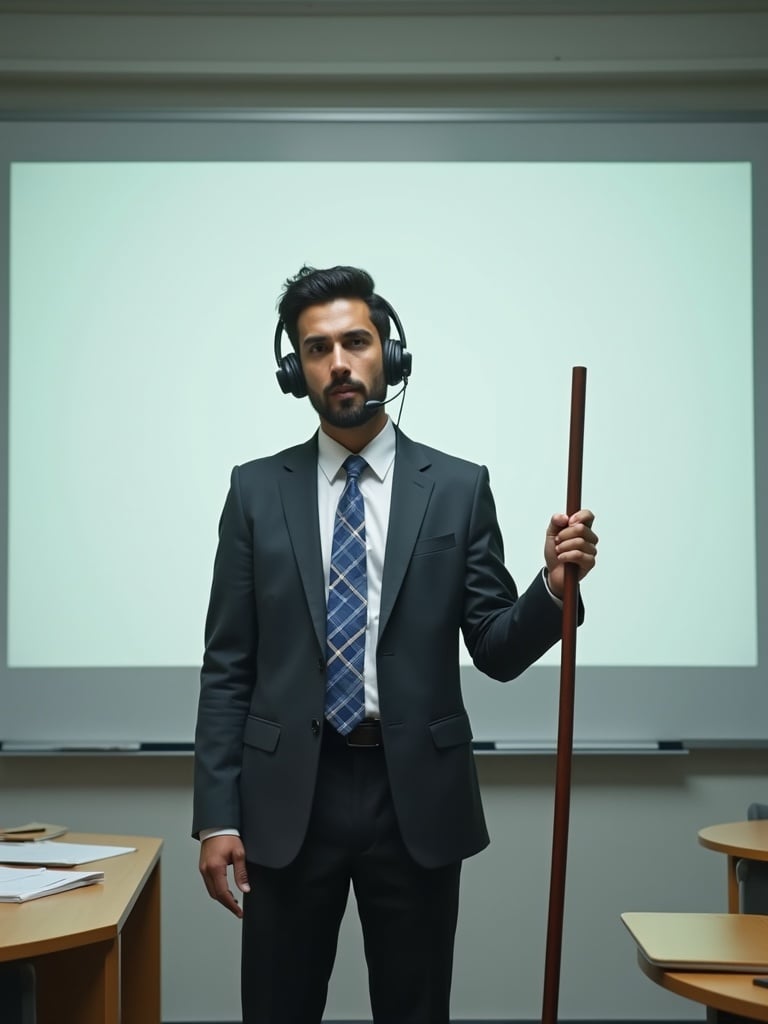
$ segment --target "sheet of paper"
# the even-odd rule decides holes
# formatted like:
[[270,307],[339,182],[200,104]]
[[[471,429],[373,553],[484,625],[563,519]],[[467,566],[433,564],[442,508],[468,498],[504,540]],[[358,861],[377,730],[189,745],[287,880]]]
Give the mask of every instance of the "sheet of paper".
[[0,863],[54,866],[68,867],[113,857],[136,851],[133,847],[82,844],[49,841],[8,844],[0,848]]

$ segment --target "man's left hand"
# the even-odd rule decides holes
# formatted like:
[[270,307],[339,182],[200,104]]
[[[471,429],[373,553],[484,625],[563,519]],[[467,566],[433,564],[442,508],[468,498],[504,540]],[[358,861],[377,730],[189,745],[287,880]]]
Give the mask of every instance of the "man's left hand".
[[595,518],[594,513],[587,509],[582,509],[570,516],[563,514],[556,514],[552,516],[546,535],[545,544],[545,561],[548,572],[548,583],[551,591],[557,598],[562,598],[565,587],[565,566],[569,564],[578,566],[578,580],[583,579],[594,567],[596,559],[598,539],[592,528]]

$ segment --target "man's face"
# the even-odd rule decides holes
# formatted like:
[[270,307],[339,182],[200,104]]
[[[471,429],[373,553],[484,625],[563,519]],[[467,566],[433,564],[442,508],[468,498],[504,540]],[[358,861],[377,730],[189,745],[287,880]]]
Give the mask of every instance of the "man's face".
[[358,427],[372,419],[381,407],[365,408],[365,402],[369,400],[383,401],[386,395],[382,347],[379,335],[371,320],[368,306],[362,299],[339,299],[306,308],[298,318],[298,351],[311,403],[320,416],[331,426],[342,428]]

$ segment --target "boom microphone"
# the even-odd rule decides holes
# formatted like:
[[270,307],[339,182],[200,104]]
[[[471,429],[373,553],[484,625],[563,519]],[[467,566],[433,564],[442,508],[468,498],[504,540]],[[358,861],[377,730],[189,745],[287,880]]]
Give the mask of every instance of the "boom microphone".
[[364,403],[364,408],[377,408],[382,407],[396,399],[405,392],[408,383],[404,380],[403,387],[393,396],[385,400],[369,400]]

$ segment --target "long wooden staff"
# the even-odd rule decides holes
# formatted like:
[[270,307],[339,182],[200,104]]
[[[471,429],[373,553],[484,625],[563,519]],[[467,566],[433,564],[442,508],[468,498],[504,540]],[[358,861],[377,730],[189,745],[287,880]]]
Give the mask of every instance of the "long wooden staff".
[[[555,1024],[557,1017],[564,908],[572,760],[575,677],[576,635],[578,612],[578,567],[566,565],[563,610],[559,716],[551,875],[542,1017],[543,1024]],[[566,512],[570,516],[581,508],[582,467],[586,381],[586,367],[573,367],[572,375],[571,410]]]

